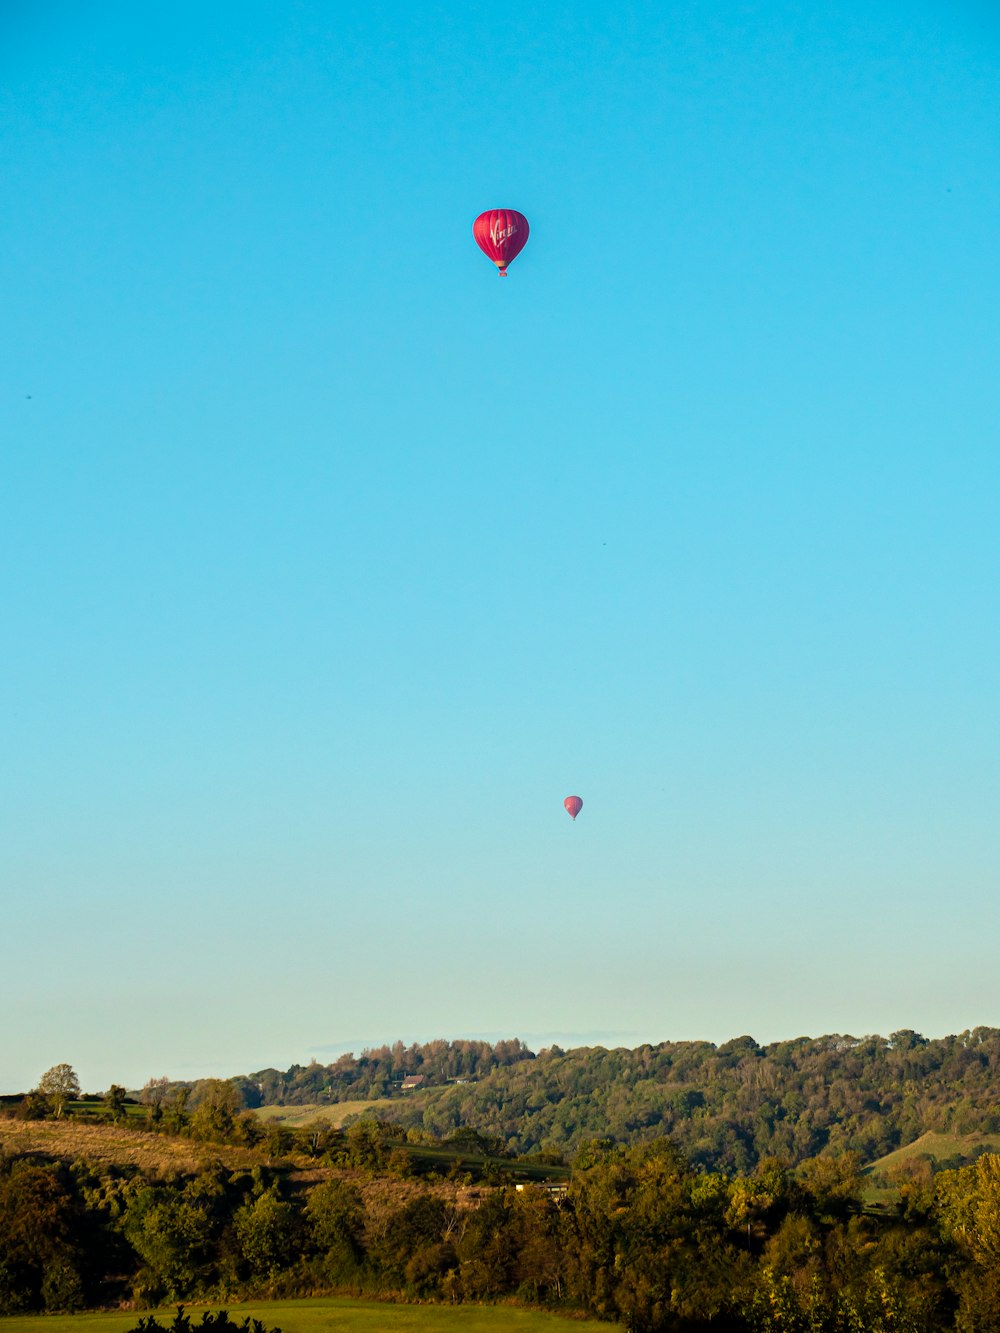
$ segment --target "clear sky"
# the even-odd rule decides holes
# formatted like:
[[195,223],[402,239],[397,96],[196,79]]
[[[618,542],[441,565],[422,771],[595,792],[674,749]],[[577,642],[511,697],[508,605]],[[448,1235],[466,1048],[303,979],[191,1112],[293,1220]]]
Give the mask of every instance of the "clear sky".
[[[1000,1021],[1000,12],[985,0],[705,0],[505,6],[462,3],[11,3],[0,22],[0,1091],[21,1090],[55,1062],[71,1062],[86,1088],[279,1067],[384,1040],[519,1035],[536,1046],[919,1029],[930,1036]],[[472,242],[473,217],[499,205],[526,213],[532,237],[503,282]],[[586,802],[575,825],[561,807],[569,792]]]

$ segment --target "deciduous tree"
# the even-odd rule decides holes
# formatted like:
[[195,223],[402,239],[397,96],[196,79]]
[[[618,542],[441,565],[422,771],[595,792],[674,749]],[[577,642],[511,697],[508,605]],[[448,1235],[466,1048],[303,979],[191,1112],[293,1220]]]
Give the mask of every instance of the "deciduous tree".
[[140,1288],[147,1297],[165,1297],[170,1300],[185,1299],[196,1291],[209,1259],[210,1225],[205,1209],[184,1199],[168,1189],[148,1186],[141,1190],[129,1204],[124,1221],[125,1235],[146,1266],[147,1275],[140,1275]]
[[235,1231],[244,1259],[254,1277],[272,1278],[290,1263],[296,1251],[299,1226],[295,1212],[290,1204],[279,1199],[274,1190],[268,1190],[252,1202],[237,1210],[233,1219]]
[[65,1062],[54,1066],[44,1073],[39,1082],[37,1091],[49,1098],[57,1117],[63,1116],[68,1101],[80,1097],[80,1086],[78,1078],[72,1067]]

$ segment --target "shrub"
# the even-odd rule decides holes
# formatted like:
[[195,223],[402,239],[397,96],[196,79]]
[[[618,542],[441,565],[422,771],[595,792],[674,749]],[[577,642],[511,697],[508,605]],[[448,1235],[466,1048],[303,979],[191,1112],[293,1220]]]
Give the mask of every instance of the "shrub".
[[152,1316],[142,1317],[127,1333],[282,1333],[280,1328],[267,1329],[260,1319],[245,1318],[239,1323],[231,1319],[226,1309],[215,1313],[208,1311],[203,1312],[198,1322],[194,1324],[181,1305],[171,1321],[165,1325],[160,1323]]

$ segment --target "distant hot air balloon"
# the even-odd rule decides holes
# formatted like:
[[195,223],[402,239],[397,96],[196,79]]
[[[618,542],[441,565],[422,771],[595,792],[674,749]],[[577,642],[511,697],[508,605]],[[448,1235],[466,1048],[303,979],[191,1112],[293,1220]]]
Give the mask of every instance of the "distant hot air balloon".
[[473,232],[476,242],[489,259],[497,266],[501,277],[507,275],[507,266],[520,252],[528,239],[529,227],[527,219],[518,211],[507,209],[493,209],[480,214],[473,224]]
[[564,799],[564,806],[567,812],[574,821],[582,808],[583,802],[579,796],[571,795]]

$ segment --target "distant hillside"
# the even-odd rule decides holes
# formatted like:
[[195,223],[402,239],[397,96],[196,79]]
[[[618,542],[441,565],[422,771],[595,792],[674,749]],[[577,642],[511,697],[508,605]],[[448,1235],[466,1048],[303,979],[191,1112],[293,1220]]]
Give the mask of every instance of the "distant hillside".
[[796,1163],[822,1152],[854,1151],[869,1164],[930,1131],[958,1135],[1000,1133],[1000,1030],[982,1027],[953,1036],[931,1040],[907,1029],[886,1037],[833,1035],[760,1045],[747,1035],[717,1046],[707,1042],[669,1042],[629,1049],[582,1048],[566,1052],[557,1047],[535,1054],[517,1040],[498,1044],[437,1042],[422,1046],[384,1047],[326,1065],[294,1066],[284,1073],[269,1069],[236,1081],[247,1105],[312,1104],[379,1099],[378,1116],[443,1137],[463,1127],[502,1139],[513,1152],[551,1151],[571,1154],[586,1140],[602,1137],[633,1144],[668,1135],[699,1165],[733,1171],[749,1171],[762,1157],[779,1156]]

